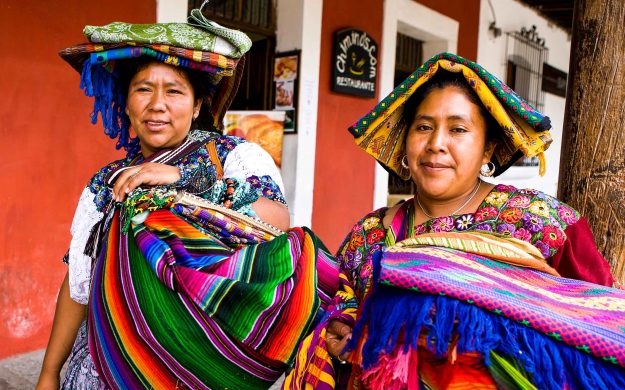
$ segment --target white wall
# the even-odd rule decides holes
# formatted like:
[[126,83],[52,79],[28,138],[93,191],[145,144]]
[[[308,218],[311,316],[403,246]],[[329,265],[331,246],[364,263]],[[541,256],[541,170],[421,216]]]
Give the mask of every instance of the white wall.
[[185,22],[187,18],[188,6],[188,0],[156,0],[157,6],[157,23],[180,22]]
[[317,119],[322,14],[323,0],[277,0],[277,29],[276,36],[278,52],[288,51],[297,49],[301,49],[299,76],[298,108],[296,128],[298,134],[285,134],[283,145],[282,166],[282,174],[285,186],[286,198],[289,208],[292,226],[311,226],[312,215]]
[[[491,0],[496,18],[497,26],[503,30],[503,34],[497,38],[488,30],[489,24],[494,20],[488,0],[481,0],[477,62],[490,72],[505,81],[506,69],[506,37],[505,32],[520,31],[522,27],[529,28],[535,24],[539,36],[545,39],[545,46],[549,48],[548,63],[565,72],[569,72],[570,38],[565,31],[551,24],[535,11],[515,0]],[[547,174],[543,177],[538,176],[538,167],[511,167],[506,173],[493,180],[497,182],[511,184],[519,187],[534,188],[552,195],[556,195],[565,104],[565,98],[550,94],[545,92],[544,114],[550,117],[552,125],[551,131],[554,141],[545,154],[547,166]]]

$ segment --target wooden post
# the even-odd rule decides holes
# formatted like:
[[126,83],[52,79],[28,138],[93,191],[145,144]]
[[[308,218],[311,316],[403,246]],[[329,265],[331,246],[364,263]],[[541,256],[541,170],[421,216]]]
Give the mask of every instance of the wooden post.
[[613,273],[620,283],[625,282],[625,2],[621,0],[576,0],[573,23],[571,54],[558,192],[558,197],[580,211],[585,216],[592,228],[598,249],[611,264]]

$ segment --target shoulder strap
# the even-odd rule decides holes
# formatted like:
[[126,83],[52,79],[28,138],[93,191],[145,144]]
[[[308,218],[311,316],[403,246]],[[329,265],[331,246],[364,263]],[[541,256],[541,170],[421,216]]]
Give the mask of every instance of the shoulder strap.
[[223,167],[219,158],[216,147],[216,140],[212,139],[205,145],[209,155],[209,159],[215,168],[217,179],[221,179],[223,176]]
[[386,245],[388,246],[395,245],[395,243],[413,235],[414,233],[414,214],[412,210],[413,199],[409,199],[404,202],[397,211],[387,231],[386,238]]

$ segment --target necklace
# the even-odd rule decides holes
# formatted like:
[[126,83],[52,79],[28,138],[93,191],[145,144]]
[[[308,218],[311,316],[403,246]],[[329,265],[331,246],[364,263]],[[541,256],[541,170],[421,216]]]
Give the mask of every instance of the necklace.
[[[448,215],[454,215],[456,214],[466,206],[475,196],[480,188],[481,180],[478,179],[478,181],[471,194],[463,204],[457,209],[450,214]],[[420,209],[424,215],[430,219],[433,219],[438,218],[428,213],[420,202],[418,194],[415,197],[417,203]]]

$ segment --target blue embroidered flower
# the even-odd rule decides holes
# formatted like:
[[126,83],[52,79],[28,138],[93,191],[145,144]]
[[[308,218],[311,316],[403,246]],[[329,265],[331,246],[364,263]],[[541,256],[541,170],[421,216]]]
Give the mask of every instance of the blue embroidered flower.
[[504,223],[499,225],[498,225],[496,229],[498,233],[502,234],[506,236],[512,236],[515,231],[515,226],[511,224]]
[[542,230],[543,226],[543,222],[541,218],[538,216],[534,214],[530,213],[526,213],[522,218],[523,224],[524,222],[524,227],[529,231],[534,234]]
[[286,204],[286,200],[285,200],[279,187],[270,176],[266,175],[261,177],[255,176],[249,176],[246,180],[250,185],[251,189],[255,189],[259,196],[267,197],[266,198]]

